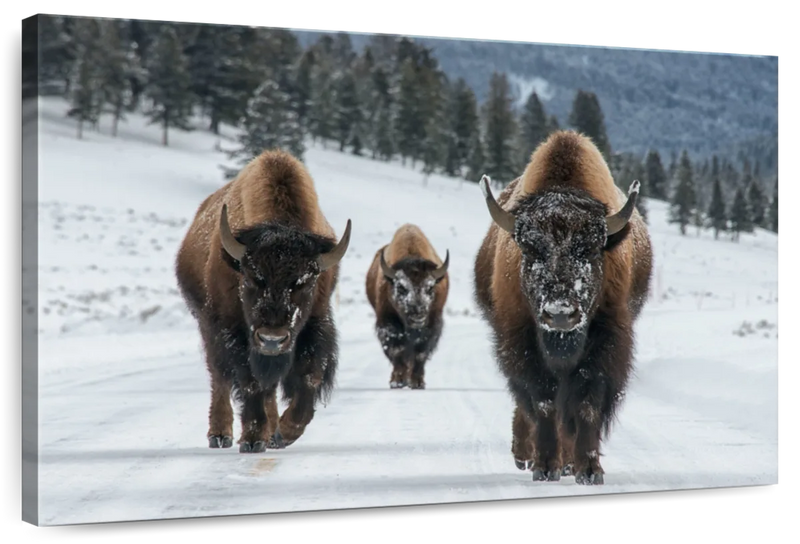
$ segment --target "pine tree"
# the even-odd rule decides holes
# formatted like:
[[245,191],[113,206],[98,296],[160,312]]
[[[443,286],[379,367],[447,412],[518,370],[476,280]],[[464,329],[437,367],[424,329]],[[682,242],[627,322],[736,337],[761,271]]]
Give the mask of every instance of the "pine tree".
[[673,197],[671,205],[669,222],[679,224],[682,236],[686,234],[686,227],[691,220],[696,204],[696,194],[691,163],[687,152],[683,151],[677,171],[678,182]]
[[359,106],[355,80],[352,73],[348,72],[344,72],[336,79],[335,90],[335,100],[334,123],[336,138],[339,144],[339,150],[344,151],[346,145],[350,142],[355,126],[362,122]]
[[[74,65],[76,60],[76,46],[73,37],[67,29],[67,22],[64,17],[47,15],[38,15],[38,36],[34,35],[35,41],[33,54],[38,57],[38,84],[41,90],[47,92],[54,87],[58,89],[58,94],[71,98],[71,83],[77,72]],[[81,19],[74,19],[73,24],[78,23]]]
[[517,123],[512,110],[512,100],[506,75],[495,72],[490,81],[489,95],[484,107],[484,113],[486,126],[485,139],[485,173],[493,179],[507,183],[517,176],[517,162],[518,158],[516,146],[517,136]]
[[192,130],[189,121],[195,96],[191,91],[191,80],[188,68],[188,60],[182,50],[181,42],[173,25],[163,24],[147,60],[148,80],[147,94],[151,102],[150,106],[146,111],[151,124],[160,124],[163,130],[162,137],[162,144],[168,147],[168,128],[175,128],[187,131]]
[[469,147],[469,153],[467,159],[467,172],[466,179],[478,183],[485,173],[485,155],[484,146],[479,127],[471,135]]
[[712,197],[708,213],[708,217],[711,227],[714,231],[715,239],[718,239],[719,232],[726,230],[727,220],[727,216],[725,204],[723,197],[719,178],[715,176],[713,184]]
[[650,194],[653,198],[661,200],[667,200],[667,175],[662,164],[659,152],[652,150],[647,153],[645,168],[645,177],[647,181]]
[[336,99],[333,87],[333,81],[332,70],[327,59],[323,58],[318,60],[312,72],[312,94],[309,121],[310,131],[315,140],[320,138],[324,143],[334,137],[335,131]]
[[72,35],[75,47],[76,61],[74,65],[74,74],[71,78],[70,95],[70,108],[66,114],[78,121],[77,138],[82,139],[84,123],[96,124],[102,111],[103,99],[101,73],[101,65],[99,26],[96,19],[80,18],[75,21]]
[[390,106],[383,102],[379,107],[376,118],[374,137],[374,153],[376,157],[387,161],[392,159],[395,152],[395,146],[393,138],[392,115]]
[[112,136],[117,137],[119,120],[125,120],[125,110],[130,107],[131,97],[131,79],[144,80],[144,72],[140,65],[134,48],[121,37],[118,21],[109,19],[100,20],[101,35],[100,40],[100,50],[102,61],[99,67],[104,102],[112,116]]
[[397,114],[394,125],[396,131],[395,138],[397,149],[405,163],[406,158],[411,158],[413,163],[419,156],[421,152],[421,142],[424,136],[424,121],[421,109],[421,102],[419,94],[420,89],[418,84],[416,70],[410,58],[403,63],[400,74],[399,91],[397,102]]
[[737,188],[731,212],[731,228],[733,239],[738,241],[741,232],[752,232],[753,230],[751,211],[744,194],[741,188]]
[[522,164],[527,164],[529,161],[533,152],[539,144],[545,141],[550,131],[549,129],[547,116],[536,92],[532,92],[526,102],[520,119],[521,131],[520,129],[521,136]]
[[470,144],[473,134],[479,130],[479,121],[476,96],[472,90],[463,79],[459,79],[453,87],[449,122],[451,138],[448,150],[448,158],[445,170],[450,175],[461,175],[462,168],[466,165],[469,156]]
[[757,177],[753,177],[747,190],[747,199],[752,215],[753,226],[766,227],[766,222],[767,200],[761,188]]
[[775,179],[775,183],[772,200],[771,200],[767,216],[767,228],[776,233],[778,232],[778,179],[776,175]]
[[555,115],[551,115],[548,121],[548,134],[552,134],[552,133],[560,130],[560,125],[556,116]]
[[581,90],[578,90],[574,99],[571,113],[569,119],[569,124],[579,132],[591,138],[608,162],[610,158],[611,154],[611,147],[606,132],[604,121],[604,117],[597,97],[594,93]]
[[[257,89],[248,103],[246,113],[242,120],[243,131],[238,138],[240,148],[227,154],[232,158],[240,158],[240,164],[246,164],[265,150],[282,150],[292,154],[299,160],[303,160],[305,149],[303,139],[303,131],[295,111],[291,106],[291,99],[288,93],[280,88],[275,80],[269,78]],[[226,173],[232,173],[226,169]]]
[[299,119],[305,130],[310,130],[309,123],[312,99],[312,88],[313,82],[312,77],[314,70],[316,59],[315,53],[313,49],[309,49],[302,55],[295,73],[295,80],[294,84],[296,107]]

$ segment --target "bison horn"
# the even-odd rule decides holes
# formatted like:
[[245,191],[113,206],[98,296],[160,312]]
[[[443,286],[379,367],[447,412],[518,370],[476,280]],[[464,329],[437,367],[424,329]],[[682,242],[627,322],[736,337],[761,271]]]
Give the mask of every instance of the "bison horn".
[[490,213],[494,221],[503,229],[513,234],[515,229],[515,218],[512,214],[505,210],[498,204],[493,195],[489,186],[490,180],[489,176],[484,175],[480,182],[480,186]]
[[640,181],[634,180],[629,189],[628,194],[628,199],[620,211],[613,215],[606,217],[607,232],[607,236],[612,236],[620,231],[625,227],[632,216],[637,200],[640,188]]
[[220,232],[222,245],[226,252],[233,258],[239,262],[242,258],[246,250],[246,246],[237,241],[231,231],[227,214],[227,204],[223,204],[220,220]]
[[319,256],[318,261],[317,260],[321,272],[331,268],[340,262],[340,261],[344,256],[348,248],[351,234],[351,220],[348,219],[345,231],[338,244],[330,251]]
[[440,266],[432,272],[432,275],[435,280],[438,280],[444,276],[447,272],[449,265],[449,250],[447,250],[445,259],[442,265]]
[[394,279],[396,275],[396,271],[389,266],[386,261],[384,255],[384,251],[382,248],[380,256],[380,263],[383,274],[390,279]]

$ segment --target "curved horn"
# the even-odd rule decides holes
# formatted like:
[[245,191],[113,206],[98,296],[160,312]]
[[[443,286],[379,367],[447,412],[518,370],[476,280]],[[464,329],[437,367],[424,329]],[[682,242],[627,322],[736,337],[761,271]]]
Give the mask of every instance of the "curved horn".
[[444,276],[447,272],[449,265],[449,248],[446,253],[446,257],[442,265],[440,266],[432,272],[432,275],[435,280],[438,280]]
[[515,226],[515,218],[512,214],[500,207],[493,195],[489,187],[490,178],[484,174],[480,182],[480,186],[490,213],[494,221],[503,229],[513,234]]
[[640,184],[639,180],[634,180],[629,189],[628,194],[628,199],[623,207],[616,214],[606,217],[607,233],[607,237],[617,233],[623,229],[631,218],[634,211],[637,200],[639,194]]
[[330,251],[319,256],[318,261],[320,271],[324,271],[336,265],[344,256],[348,248],[351,234],[351,220],[348,219],[345,231],[338,244]]
[[223,204],[220,219],[220,233],[222,245],[226,252],[233,258],[238,261],[242,259],[247,247],[236,240],[231,231],[227,214],[227,204]]
[[382,248],[380,256],[380,264],[383,274],[390,279],[394,279],[396,275],[396,271],[389,266],[386,261],[384,255],[384,251]]

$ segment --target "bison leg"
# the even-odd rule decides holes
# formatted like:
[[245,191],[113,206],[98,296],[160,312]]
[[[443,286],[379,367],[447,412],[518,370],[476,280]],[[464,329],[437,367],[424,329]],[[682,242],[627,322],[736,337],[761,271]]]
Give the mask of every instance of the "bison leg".
[[270,435],[268,434],[269,428],[266,408],[270,397],[275,397],[275,391],[265,392],[254,382],[248,387],[244,387],[242,391],[242,407],[241,418],[242,432],[239,443],[241,453],[259,453],[266,450]]
[[584,420],[579,418],[577,426],[577,433],[575,443],[575,456],[574,471],[576,483],[587,485],[600,485],[604,483],[603,470],[599,461],[600,453],[601,429],[597,424],[591,421]]
[[410,385],[412,389],[425,389],[425,384],[424,376],[425,372],[425,366],[427,362],[436,348],[441,334],[442,327],[440,321],[434,321],[434,324],[429,327],[415,343],[413,365],[411,374]]
[[209,430],[207,434],[208,442],[210,448],[230,448],[233,443],[233,412],[231,402],[231,381],[220,376],[216,372],[212,374],[211,395],[211,402],[209,412]]
[[284,395],[290,404],[279,419],[278,427],[270,439],[269,447],[279,449],[289,446],[302,436],[307,426],[314,417],[316,401],[324,396],[332,389],[337,360],[337,352],[336,331],[332,322],[325,318],[312,318],[306,325],[298,339],[296,359],[289,373],[282,381]]
[[390,387],[393,389],[398,388],[402,388],[408,385],[413,361],[409,360],[406,334],[403,329],[401,324],[393,321],[387,321],[376,325],[377,335],[384,353],[392,364],[393,368],[390,379]]
[[575,440],[574,433],[570,433],[563,423],[559,428],[559,440],[561,445],[562,467],[562,476],[574,476],[574,456]]
[[533,461],[534,449],[532,440],[533,430],[532,422],[523,409],[517,404],[514,412],[514,416],[512,428],[512,453],[516,467],[521,470],[530,470],[533,465]]
[[569,430],[574,430],[573,460],[576,483],[588,485],[604,484],[603,470],[600,463],[600,447],[603,428],[611,416],[609,408],[613,405],[608,398],[614,396],[610,385],[601,373],[583,367],[571,376],[566,405],[572,407],[571,412],[565,420],[569,422]]
[[538,387],[534,392],[522,390],[516,392],[517,403],[525,412],[531,423],[533,448],[532,465],[532,476],[534,481],[558,481],[561,476],[562,469],[561,450],[559,442],[558,424],[553,400],[546,395],[552,393],[557,389],[555,379],[549,376],[543,375],[537,382]]

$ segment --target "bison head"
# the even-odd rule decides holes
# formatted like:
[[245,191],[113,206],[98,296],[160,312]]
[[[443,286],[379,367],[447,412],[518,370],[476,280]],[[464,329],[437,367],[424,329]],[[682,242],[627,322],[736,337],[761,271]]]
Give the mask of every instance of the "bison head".
[[558,361],[560,366],[576,363],[586,340],[588,325],[597,306],[604,279],[604,253],[617,245],[631,230],[626,228],[634,210],[639,190],[639,181],[634,181],[630,188],[628,199],[622,209],[608,216],[606,206],[583,191],[567,188],[532,194],[520,200],[511,211],[503,210],[495,200],[489,188],[488,179],[485,175],[480,183],[492,218],[499,226],[511,234],[521,253],[520,284],[525,298],[536,323],[539,342],[548,359]]
[[445,277],[449,264],[449,249],[443,264],[438,266],[430,260],[412,257],[403,259],[391,266],[387,264],[382,250],[380,257],[380,263],[383,275],[389,283],[389,300],[392,306],[398,313],[403,321],[409,328],[418,329],[425,327],[428,323],[428,318],[436,296],[435,287]]
[[316,284],[321,273],[337,265],[347,251],[351,230],[351,223],[349,219],[344,233],[338,244],[324,237],[279,224],[266,224],[245,229],[234,236],[228,223],[227,206],[223,205],[220,221],[220,234],[225,259],[240,275],[239,293],[248,330],[251,348],[264,355],[272,356],[284,354],[293,350],[298,335],[309,317],[315,300]]

